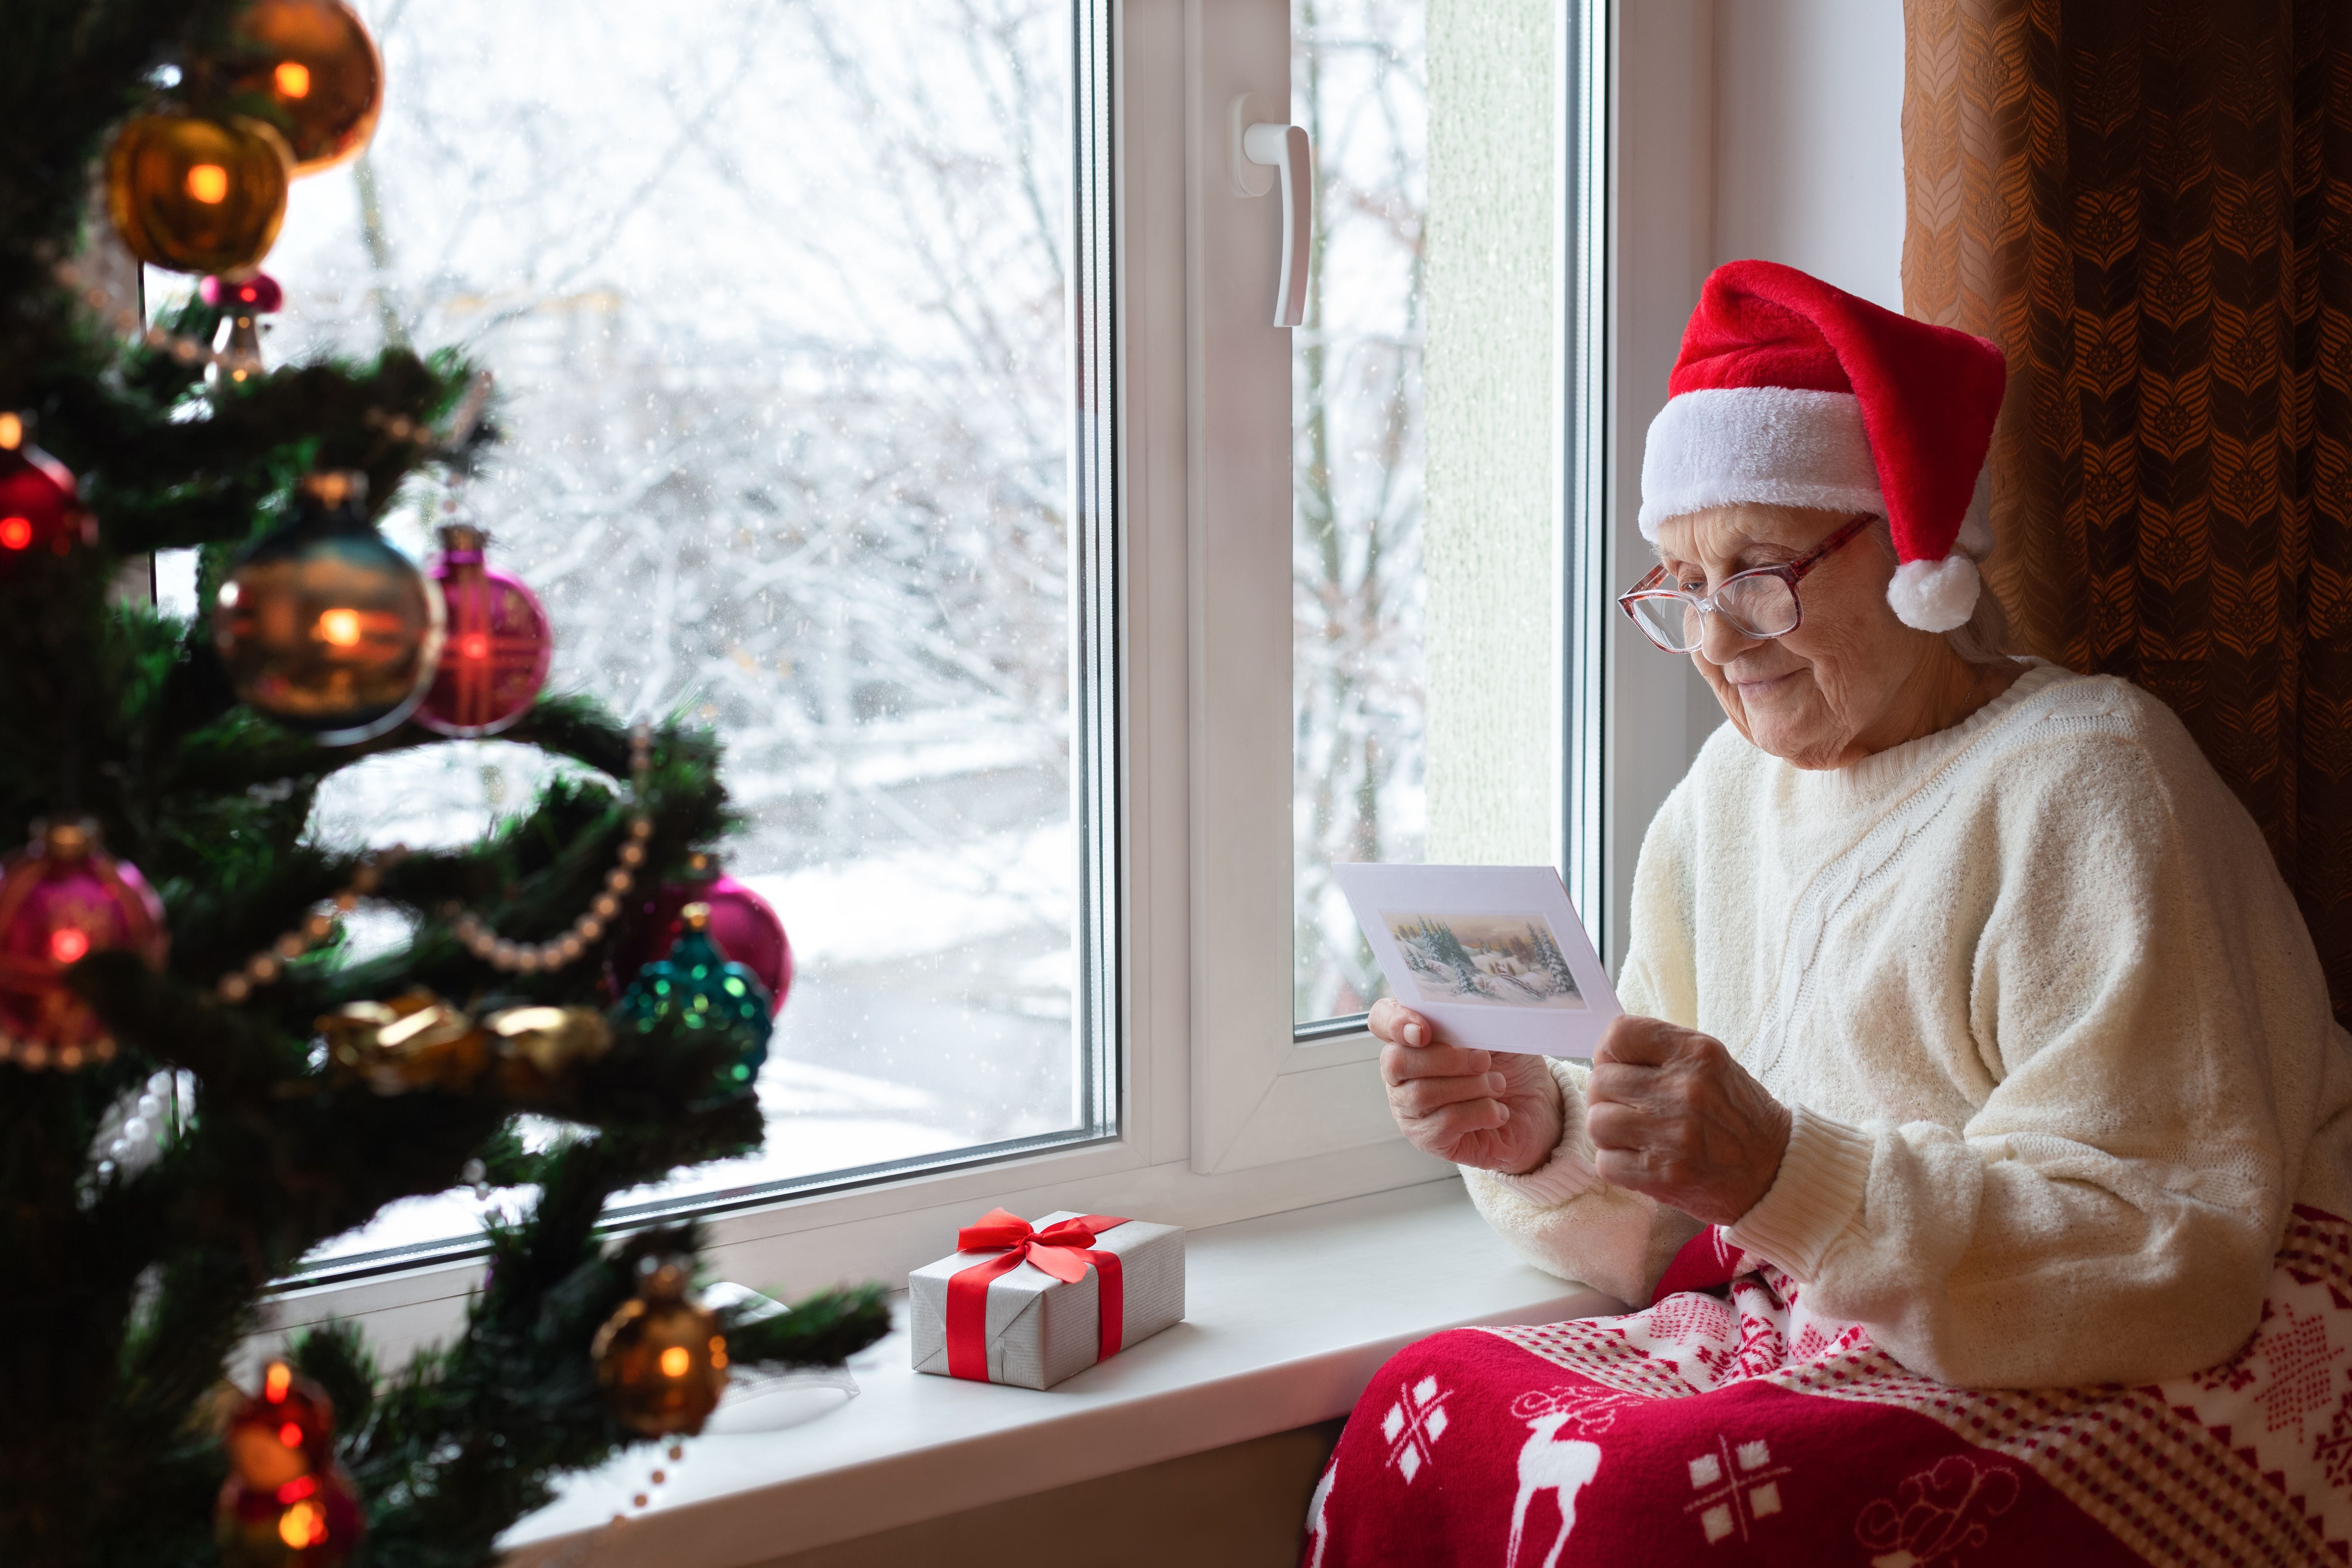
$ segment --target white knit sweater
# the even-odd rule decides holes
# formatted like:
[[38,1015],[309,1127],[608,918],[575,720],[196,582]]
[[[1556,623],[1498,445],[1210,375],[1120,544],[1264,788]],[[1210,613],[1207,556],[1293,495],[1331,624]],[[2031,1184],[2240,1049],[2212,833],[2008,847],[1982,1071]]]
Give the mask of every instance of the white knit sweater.
[[[1865,1324],[1877,1343],[1915,1371],[1975,1387],[2156,1381],[2226,1360],[2250,1335],[2291,1203],[2352,1216],[2352,1042],[2334,1021],[2313,944],[2261,834],[2168,708],[2128,684],[2037,664],[1965,723],[1832,772],[1804,772],[1757,750],[1727,725],[1716,733],[1650,828],[1636,873],[1623,1006],[1717,1036],[1795,1115],[1776,1183],[1728,1235],[1796,1280],[1815,1314]],[[1569,1130],[1549,1163],[1523,1176],[1465,1173],[1479,1208],[1531,1262],[1639,1304],[1696,1221],[1597,1178],[1583,1128],[1584,1067],[1557,1061]]]

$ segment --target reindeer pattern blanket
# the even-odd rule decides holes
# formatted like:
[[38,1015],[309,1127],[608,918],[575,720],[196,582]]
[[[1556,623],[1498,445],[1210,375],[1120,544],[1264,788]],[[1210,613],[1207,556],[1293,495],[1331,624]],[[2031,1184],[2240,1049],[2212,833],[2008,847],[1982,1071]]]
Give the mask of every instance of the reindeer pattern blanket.
[[1651,1308],[1625,1316],[1443,1333],[1407,1348],[1381,1370],[1360,1400],[1311,1501],[1303,1568],[1561,1568],[1565,1565],[1853,1564],[1853,1568],[2105,1568],[2108,1564],[2352,1564],[2352,1222],[2298,1207],[2284,1240],[2257,1332],[2231,1361],[2162,1385],[2022,1391],[1957,1390],[1904,1370],[1857,1325],[1815,1321],[1791,1281],[1706,1230],[1675,1258]]

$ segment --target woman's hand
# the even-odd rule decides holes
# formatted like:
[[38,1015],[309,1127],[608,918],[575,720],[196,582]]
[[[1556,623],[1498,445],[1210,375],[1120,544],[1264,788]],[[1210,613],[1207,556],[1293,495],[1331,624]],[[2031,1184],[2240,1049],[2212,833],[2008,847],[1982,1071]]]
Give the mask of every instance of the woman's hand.
[[1792,1115],[1711,1036],[1652,1019],[1622,1016],[1610,1023],[1596,1051],[1586,1092],[1588,1133],[1596,1148],[1595,1165],[1601,1177],[1710,1223],[1731,1225],[1763,1197],[1776,1177],[1792,1127]]
[[1370,1009],[1370,1029],[1384,1044],[1380,1061],[1392,1114],[1411,1145],[1451,1163],[1523,1175],[1546,1163],[1561,1137],[1564,1107],[1560,1090],[1543,1057],[1457,1047],[1439,1040],[1433,1024],[1391,998],[1382,998]]

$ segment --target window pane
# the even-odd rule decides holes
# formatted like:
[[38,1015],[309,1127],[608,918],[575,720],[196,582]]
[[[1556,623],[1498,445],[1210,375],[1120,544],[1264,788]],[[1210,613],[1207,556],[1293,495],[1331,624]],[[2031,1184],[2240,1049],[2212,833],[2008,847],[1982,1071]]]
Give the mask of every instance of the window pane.
[[[1073,827],[1070,456],[1073,6],[1052,0],[805,0],[792,5],[618,0],[373,0],[391,91],[382,129],[362,161],[299,185],[271,267],[289,295],[271,355],[459,344],[497,373],[503,444],[461,504],[493,533],[492,555],[543,596],[559,632],[552,689],[588,689],[626,713],[683,708],[720,729],[747,832],[727,845],[727,866],[777,905],[801,964],[760,1085],[770,1123],[762,1155],[691,1173],[676,1191],[710,1194],[1018,1139],[1103,1130],[1074,1014],[1079,851]],[[319,809],[321,835],[458,840],[527,801],[545,766],[532,752],[496,743],[447,746],[352,770]],[[416,1203],[333,1249],[345,1254],[471,1231],[475,1199],[461,1194]],[[441,496],[408,496],[386,532],[421,555]]]
[[1423,245],[1426,159],[1423,0],[1293,0],[1292,115],[1314,141],[1318,188],[1307,325],[1294,331],[1294,673],[1295,1018],[1304,1021],[1363,1010],[1385,988],[1329,871],[1336,862],[1421,860],[1423,831],[1421,528],[1423,510],[1422,348],[1423,334]]

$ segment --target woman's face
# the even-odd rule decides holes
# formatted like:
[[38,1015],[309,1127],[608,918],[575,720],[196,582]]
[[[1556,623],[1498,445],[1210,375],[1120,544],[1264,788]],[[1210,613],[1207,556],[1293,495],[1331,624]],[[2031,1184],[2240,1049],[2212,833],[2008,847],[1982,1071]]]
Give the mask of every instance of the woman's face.
[[[1706,616],[1704,639],[1692,656],[1731,721],[1753,745],[1800,768],[1832,768],[1916,737],[1957,661],[1942,637],[1911,629],[1897,619],[1885,596],[1895,563],[1874,532],[1865,530],[1816,564],[1798,587],[1802,620],[1798,629],[1778,639],[1751,639],[1739,634],[1719,615]],[[1687,591],[1711,592],[1734,572],[1799,560],[1850,519],[1850,514],[1745,504],[1673,517],[1658,525],[1657,549],[1671,576]]]

